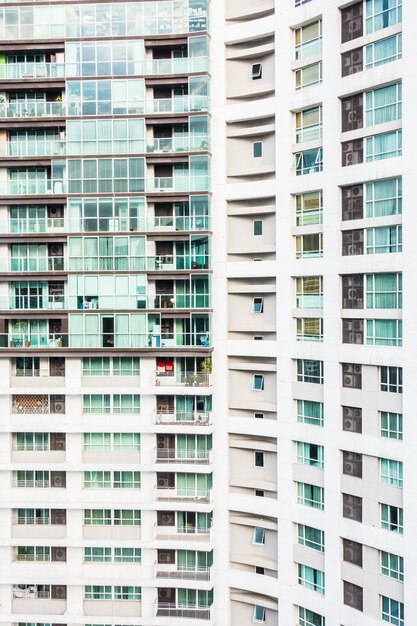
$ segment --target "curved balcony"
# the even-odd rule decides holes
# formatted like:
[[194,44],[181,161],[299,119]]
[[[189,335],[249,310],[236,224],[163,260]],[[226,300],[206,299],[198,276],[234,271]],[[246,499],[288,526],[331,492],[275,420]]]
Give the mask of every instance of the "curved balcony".
[[155,577],[159,579],[176,580],[210,581],[211,576],[211,568],[209,567],[196,566],[195,568],[184,568],[174,565],[166,565],[158,563],[155,563]]
[[196,605],[158,602],[156,610],[156,614],[158,617],[162,616],[166,617],[183,618],[190,618],[194,620],[210,620],[211,611],[209,606],[205,607],[200,607]]
[[206,465],[212,462],[212,455],[210,450],[198,449],[186,449],[164,448],[156,448],[156,463],[194,464],[201,464]]
[[206,426],[211,425],[211,411],[196,411],[164,410],[159,410],[157,409],[155,413],[155,424],[165,426],[173,425],[178,426]]
[[192,502],[205,504],[211,502],[211,491],[209,488],[197,489],[199,488],[174,487],[172,488],[159,488],[155,489],[154,500],[161,502]]

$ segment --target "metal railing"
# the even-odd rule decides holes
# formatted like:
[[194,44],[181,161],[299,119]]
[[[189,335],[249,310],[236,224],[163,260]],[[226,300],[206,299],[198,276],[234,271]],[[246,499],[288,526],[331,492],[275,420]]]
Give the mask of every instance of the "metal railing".
[[156,448],[156,463],[177,463],[208,464],[211,460],[211,450],[189,449],[161,448]]
[[211,424],[211,412],[197,411],[181,411],[173,409],[172,411],[163,409],[159,409],[157,408],[155,416],[155,423],[162,425],[173,425],[171,424],[186,426],[196,426],[194,425],[205,426]]
[[155,138],[150,142],[147,143],[146,150],[148,153],[175,152],[209,151],[209,139],[208,135],[195,136],[187,134],[181,135],[181,136],[165,138]]
[[183,568],[177,567],[177,569],[162,569],[160,564],[155,564],[155,577],[172,580],[183,580],[206,581],[210,580],[211,574],[211,568],[209,567]]
[[146,191],[153,193],[172,192],[203,191],[209,191],[209,175],[189,176],[181,176],[175,178],[169,177],[147,178],[146,181]]
[[45,349],[68,348],[123,348],[127,349],[148,348],[175,348],[188,350],[191,346],[195,348],[206,348],[211,346],[211,336],[210,332],[180,333],[134,333],[130,334],[118,333],[98,334],[62,333],[57,334],[29,332],[12,332],[9,334],[0,332],[0,348],[24,348]]
[[156,381],[156,385],[166,386],[173,385],[171,386],[180,385],[199,387],[206,387],[211,385],[211,377],[209,373],[181,371],[173,372],[159,372],[155,372]]
[[19,480],[15,479],[13,482],[13,486],[21,488],[21,487],[26,488],[49,488],[51,483],[49,479],[45,480],[34,480],[29,479],[23,480]]
[[17,553],[15,559],[17,561],[41,561],[45,562],[46,561],[50,561],[50,555],[48,554],[21,554]]
[[210,607],[201,607],[194,605],[187,605],[172,603],[164,603],[158,602],[156,612],[157,616],[188,618],[199,619],[210,619]]
[[33,78],[39,78],[43,79],[48,78],[65,78],[65,64],[58,63],[36,62],[28,62],[26,63],[10,63],[0,65],[0,80],[17,80]]
[[[88,233],[97,232],[107,233],[112,232],[125,232],[131,234],[153,231],[190,231],[209,230],[211,226],[211,221],[208,215],[195,216],[191,215],[186,217],[176,216],[159,216],[147,218],[88,218],[84,219],[76,218],[36,218],[0,220],[0,233],[17,234],[31,234],[51,232],[66,232],[75,233],[84,232]],[[61,258],[57,256],[57,261]],[[34,262],[34,258],[29,261]]]
[[155,491],[155,499],[159,501],[181,501],[191,501],[203,503],[207,503],[211,501],[211,493],[210,489],[186,488],[177,487],[175,488],[169,488],[157,487]]
[[26,141],[0,141],[0,157],[24,157],[33,156],[37,157],[46,156],[51,156],[66,155],[66,142],[58,139],[51,139],[53,140],[34,139]]
[[35,195],[66,194],[66,181],[60,179],[54,180],[41,179],[37,180],[26,181],[14,180],[0,181],[0,195],[17,195],[21,196],[28,195]]
[[0,118],[11,118],[44,117],[58,117],[66,115],[66,110],[64,102],[35,101],[21,102],[14,102],[0,103]]
[[0,309],[7,310],[54,310],[67,308],[67,298],[63,295],[25,295],[15,294],[17,295],[3,296],[0,297]]

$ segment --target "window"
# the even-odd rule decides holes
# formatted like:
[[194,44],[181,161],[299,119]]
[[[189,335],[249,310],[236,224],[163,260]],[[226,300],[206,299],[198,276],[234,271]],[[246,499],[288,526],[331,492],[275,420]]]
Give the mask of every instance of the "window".
[[397,253],[402,252],[402,225],[393,225],[395,226],[390,226],[371,228],[366,229],[367,236],[366,249],[366,254]]
[[342,43],[349,41],[362,36],[363,34],[363,3],[362,1],[342,9],[341,12],[341,39]]
[[381,608],[381,616],[383,621],[396,626],[404,626],[404,604],[396,600],[383,596],[381,596],[382,607]]
[[366,162],[381,160],[402,155],[402,130],[396,130],[387,133],[383,133],[365,138],[365,150]]
[[296,304],[297,308],[323,308],[323,276],[305,276],[296,278]]
[[362,409],[354,407],[342,406],[343,422],[343,430],[349,432],[362,433]]
[[324,572],[302,564],[298,564],[298,584],[317,592],[321,594],[325,594],[325,576]]
[[342,538],[343,550],[343,560],[358,566],[358,567],[362,567],[363,563],[363,548],[362,544],[352,540]]
[[111,510],[109,509],[85,509],[84,512],[84,525],[111,525],[112,521]]
[[260,63],[254,63],[256,64],[252,64],[251,71],[251,76],[252,80],[262,79],[262,64]]
[[349,451],[343,451],[343,474],[348,475],[359,478],[362,478],[362,454],[357,453]]
[[315,148],[296,153],[294,154],[295,168],[297,176],[310,174],[320,172],[323,170],[323,150],[320,146],[319,148]]
[[302,400],[297,400],[297,421],[302,423],[309,424],[317,426],[324,426],[323,403],[314,401]]
[[311,108],[295,113],[296,123],[296,143],[299,143],[321,139],[322,135],[322,107],[320,106]]
[[111,488],[112,485],[111,480],[111,471],[85,471],[84,474],[83,488],[90,488],[94,489],[99,488]]
[[403,535],[403,509],[393,506],[380,503],[381,523],[381,528],[388,530],[392,532],[396,532]]
[[114,553],[114,562],[141,562],[141,548],[130,548],[122,547],[118,548],[116,547],[113,549]]
[[402,83],[400,82],[395,84],[366,92],[366,126],[370,126],[397,120],[402,118]]
[[324,488],[301,482],[297,482],[297,503],[314,508],[321,510],[324,510]]
[[101,600],[112,600],[112,586],[94,585],[88,585],[84,587],[84,599]]
[[252,386],[252,390],[257,391],[265,390],[264,389],[264,376],[255,374],[254,376],[253,374]]
[[265,573],[265,567],[255,566],[255,573],[257,574],[264,575]]
[[380,478],[383,483],[401,488],[403,487],[403,463],[399,461],[381,458],[380,461]]
[[84,562],[112,562],[112,548],[98,547],[84,547]]
[[402,34],[400,33],[391,37],[380,40],[368,45],[365,47],[366,69],[374,67],[397,60],[402,58]]
[[324,531],[308,526],[302,524],[298,524],[298,543],[306,546],[320,552],[324,552]]
[[402,320],[377,320],[367,320],[367,330],[366,343],[369,345],[392,346],[402,346]]
[[304,607],[299,607],[298,614],[299,612],[299,626],[325,626],[325,618],[311,610],[303,608]]
[[258,545],[264,545],[265,543],[265,528],[255,527],[254,530],[252,543]]
[[324,448],[323,446],[311,443],[297,442],[297,463],[304,464],[320,468],[324,468]]
[[323,341],[323,318],[297,318],[296,323],[296,332],[298,341]]
[[116,357],[112,358],[106,357],[83,357],[83,376],[139,376],[140,372],[140,359],[137,357]]
[[259,605],[255,605],[254,607],[253,618],[253,622],[258,623],[264,623],[265,621],[265,615],[266,611],[265,607]]
[[365,209],[366,217],[375,217],[396,215],[402,213],[402,177],[395,178],[366,183],[365,188]]
[[84,450],[101,451],[136,451],[140,450],[140,434],[136,433],[84,433]]
[[255,451],[254,454],[254,461],[255,467],[264,467],[264,452],[260,451]]
[[322,82],[322,62],[318,62],[299,69],[295,71],[295,86],[296,90],[305,88]]
[[402,309],[402,273],[382,273],[380,274],[370,274],[366,276],[366,307],[369,309]]
[[402,0],[366,0],[366,33],[368,34],[401,22],[402,20]]
[[257,141],[252,143],[252,152],[253,158],[261,158],[263,155],[263,142],[261,141]]
[[119,414],[128,413],[133,413],[138,414],[140,411],[140,395],[124,394],[107,395],[93,394],[90,395],[83,395],[83,413],[86,414],[94,413],[98,414],[107,413]]
[[404,581],[404,561],[403,557],[390,553],[381,550],[381,574],[391,577],[402,582]]
[[403,418],[402,414],[397,413],[385,412],[380,412],[380,418],[381,436],[387,438],[399,440],[403,440]]
[[264,418],[264,414],[263,413],[255,412],[254,414],[254,418],[258,419],[262,419]]
[[380,388],[382,392],[403,393],[403,371],[401,367],[380,366]]
[[263,313],[263,298],[261,297],[254,297],[252,301],[252,313]]
[[323,361],[312,360],[306,359],[297,359],[297,381],[302,382],[310,383],[323,384],[324,380],[324,366]]
[[363,588],[347,581],[343,581],[344,599],[344,604],[353,608],[360,611],[363,611]]
[[141,483],[141,476],[140,472],[134,471],[115,471],[113,474],[113,488],[123,488],[132,489],[130,488],[140,489]]
[[264,490],[257,490],[259,489],[255,490],[255,496],[258,497],[264,497],[265,495],[265,494]]
[[[17,561],[51,561],[51,550],[49,547],[39,546],[18,546],[15,557]],[[52,548],[53,554],[54,556],[56,548]],[[53,555],[52,560],[56,560]]]
[[297,60],[322,53],[321,52],[321,39],[322,35],[321,30],[321,20],[310,23],[295,30],[295,59]]
[[259,219],[253,221],[253,235],[256,236],[261,236],[263,233],[263,220]]
[[317,258],[323,256],[323,233],[315,233],[313,234],[308,234],[296,236],[296,259],[305,258]]
[[362,498],[360,497],[349,494],[343,494],[343,518],[349,519],[360,522],[362,521]]
[[113,512],[113,524],[119,526],[141,526],[141,513],[139,510],[121,509],[115,509]]
[[322,191],[315,191],[312,192],[295,195],[296,215],[296,226],[302,226],[316,224],[321,224],[323,219],[323,196]]

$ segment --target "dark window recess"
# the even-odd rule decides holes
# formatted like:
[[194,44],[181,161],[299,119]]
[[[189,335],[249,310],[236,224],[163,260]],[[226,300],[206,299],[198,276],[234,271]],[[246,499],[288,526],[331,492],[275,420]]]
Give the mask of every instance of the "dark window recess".
[[349,494],[343,494],[343,517],[349,519],[360,522],[362,522],[362,498],[360,497]]
[[51,480],[50,480],[52,489],[53,488],[65,488],[66,486],[66,472],[62,471],[51,471],[50,476],[51,476]]
[[62,562],[66,562],[67,558],[67,554],[66,549],[65,547],[52,547],[51,550],[51,560],[53,561]]
[[343,561],[351,563],[362,568],[363,561],[362,554],[363,548],[362,544],[355,541],[350,540],[346,539],[342,539],[343,543]]
[[344,221],[358,219],[363,219],[363,185],[354,185],[356,186],[342,187],[342,220]]
[[343,424],[343,430],[349,432],[362,433],[362,408],[342,406]]
[[342,166],[344,167],[353,165],[363,163],[363,139],[354,140],[342,143]]
[[363,612],[363,588],[349,582],[343,581],[344,597],[344,604]]
[[66,434],[64,433],[50,433],[50,450],[61,451],[65,451],[66,447]]
[[355,39],[363,35],[363,2],[359,2],[359,3],[352,5],[341,10],[341,39],[342,43]]
[[66,599],[67,597],[67,587],[64,585],[51,585],[51,598],[54,599]]
[[175,473],[167,473],[163,472],[161,473],[157,473],[157,488],[160,489],[166,489],[175,488]]
[[358,229],[354,230],[342,231],[342,256],[356,255],[360,255],[364,254],[364,229]]
[[160,526],[175,526],[175,514],[174,512],[162,511],[158,511],[157,514],[157,525]]
[[342,341],[346,344],[364,344],[364,319],[342,319],[343,329],[343,337]]
[[363,71],[363,47],[346,52],[341,55],[341,69],[342,77],[353,74]]
[[349,388],[362,389],[362,366],[359,364],[342,363],[342,386]]
[[58,525],[66,525],[66,510],[64,509],[51,509],[51,524]]
[[364,278],[363,274],[355,274],[353,275],[344,275],[342,278],[342,309],[363,309],[364,305]]
[[352,96],[342,99],[342,132],[352,131],[363,127],[363,94],[357,94]]
[[49,362],[50,368],[50,376],[54,376],[61,377],[65,376],[65,358],[63,357],[51,357]]
[[158,550],[157,559],[158,557],[158,563],[161,564],[175,564],[175,550],[168,549],[170,550]]
[[349,451],[343,451],[343,474],[359,478],[362,478],[362,456],[361,454]]

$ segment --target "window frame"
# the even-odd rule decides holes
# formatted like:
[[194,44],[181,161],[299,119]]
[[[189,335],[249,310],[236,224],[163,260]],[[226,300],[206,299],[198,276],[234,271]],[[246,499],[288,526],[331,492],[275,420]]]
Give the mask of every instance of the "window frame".
[[263,153],[263,141],[253,141],[252,144],[252,158],[255,159],[261,158],[264,156]]
[[263,374],[253,374],[251,390],[257,392],[264,391],[265,387],[265,379]]
[[254,527],[252,539],[252,544],[255,545],[265,545],[266,537],[266,532],[265,528],[259,527]]
[[258,80],[262,79],[263,69],[262,63],[254,63],[252,64],[251,65],[251,69],[250,76],[252,80]]
[[264,312],[264,298],[262,297],[253,297],[252,300],[252,305],[251,312],[255,314],[259,314]]

